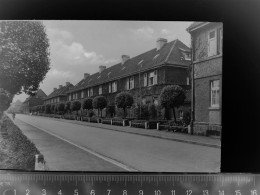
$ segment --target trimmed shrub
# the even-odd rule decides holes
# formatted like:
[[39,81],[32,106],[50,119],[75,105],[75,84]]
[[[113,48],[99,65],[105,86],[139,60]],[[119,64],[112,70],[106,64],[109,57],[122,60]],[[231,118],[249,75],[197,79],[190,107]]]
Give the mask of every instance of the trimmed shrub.
[[60,103],[59,105],[58,103],[58,111],[60,114],[64,114],[65,108],[65,104],[64,103]]
[[[172,85],[164,87],[159,97],[160,105],[166,109],[167,112],[167,108],[172,108],[173,110],[174,119],[176,122],[176,119],[175,108],[179,108],[180,106],[184,104],[185,97],[185,93],[182,87],[181,87],[177,85]],[[169,117],[170,116],[166,115],[167,119],[169,119]]]
[[46,106],[45,112],[46,114],[50,114],[51,112],[51,106],[52,105],[48,104]]
[[112,118],[115,114],[115,105],[111,104],[109,105],[108,106],[106,110],[107,114],[107,116],[108,116]]
[[65,105],[65,111],[66,113],[70,113],[71,109],[71,102],[69,101],[67,101]]
[[127,92],[121,92],[117,94],[115,98],[115,104],[116,104],[118,108],[122,108],[124,112],[124,117],[123,115],[124,119],[126,116],[126,108],[131,107],[134,101],[132,94],[131,94]]
[[71,109],[72,111],[76,111],[76,114],[78,114],[78,110],[80,110],[81,106],[81,102],[79,101],[73,101],[71,105]]
[[148,108],[149,116],[150,119],[156,119],[157,117],[157,112],[156,108],[154,104],[150,104]]
[[82,108],[88,110],[93,109],[93,100],[90,98],[86,98],[88,99],[85,99],[82,105]]
[[102,109],[104,109],[107,105],[107,101],[105,97],[103,96],[96,96],[93,100],[93,107],[94,109],[98,109],[98,115],[99,117],[99,112],[101,109],[101,118],[102,116]]

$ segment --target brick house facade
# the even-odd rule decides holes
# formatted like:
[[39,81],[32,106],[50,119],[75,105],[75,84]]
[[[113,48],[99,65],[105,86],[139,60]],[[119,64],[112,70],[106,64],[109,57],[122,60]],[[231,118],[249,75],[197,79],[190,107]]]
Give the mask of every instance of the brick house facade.
[[146,103],[151,103],[158,104],[158,97],[163,87],[173,84],[179,85],[185,89],[187,98],[185,104],[186,107],[190,108],[190,84],[188,71],[190,64],[190,49],[178,39],[167,43],[167,39],[158,39],[156,43],[156,48],[132,58],[126,55],[122,55],[122,62],[107,68],[104,66],[99,66],[99,72],[91,75],[85,73],[82,80],[67,92],[68,98],[69,101],[78,100],[82,102],[89,97],[94,98],[95,96],[102,95],[108,100],[108,104],[114,104],[116,94],[123,91],[128,91],[134,96],[135,104],[139,102]]
[[23,103],[22,108],[22,112],[25,113],[30,113],[32,108],[32,107],[40,105],[43,105],[44,103],[44,98],[48,96],[40,89],[39,89],[36,94],[35,96],[31,96],[26,99]]
[[221,113],[222,109],[222,69],[223,27],[223,23],[203,22],[195,22],[186,30],[191,34],[192,46],[192,62],[193,72],[192,76],[193,78],[192,97],[192,101],[193,119],[194,123],[193,129],[195,134],[206,134],[208,130],[214,130],[221,131],[222,127],[222,117]]

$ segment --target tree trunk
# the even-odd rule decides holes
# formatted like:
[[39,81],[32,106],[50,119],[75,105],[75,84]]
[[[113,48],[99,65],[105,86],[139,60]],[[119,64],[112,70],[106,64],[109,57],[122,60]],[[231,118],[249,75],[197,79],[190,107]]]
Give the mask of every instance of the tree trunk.
[[98,110],[98,118],[99,116],[99,108]]
[[175,109],[173,106],[173,112],[174,118],[174,122],[176,122],[176,118]]
[[123,109],[124,114],[123,118],[127,117],[126,116],[126,108]]

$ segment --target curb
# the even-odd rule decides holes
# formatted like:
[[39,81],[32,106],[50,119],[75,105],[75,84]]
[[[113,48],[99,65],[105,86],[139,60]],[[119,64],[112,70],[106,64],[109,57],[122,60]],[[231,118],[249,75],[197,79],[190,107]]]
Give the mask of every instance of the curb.
[[175,141],[179,142],[192,144],[204,146],[210,147],[217,148],[221,149],[221,146],[214,144],[203,143],[190,140],[185,140],[176,138],[172,138],[164,137],[156,135],[151,135],[142,133],[132,132],[122,130],[118,130],[106,127],[92,125],[92,124],[88,122],[84,122],[84,124],[75,122],[70,120],[69,121],[65,119],[54,118],[38,116],[33,116],[36,117],[47,118],[58,121],[64,121],[70,123],[76,124],[78,125],[94,127],[99,128],[110,130],[126,133],[134,134],[139,135],[151,137],[158,138],[162,139]]

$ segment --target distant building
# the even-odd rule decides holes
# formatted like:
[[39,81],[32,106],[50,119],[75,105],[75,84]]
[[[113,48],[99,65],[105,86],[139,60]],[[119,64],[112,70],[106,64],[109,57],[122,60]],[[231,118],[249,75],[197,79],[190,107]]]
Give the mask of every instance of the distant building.
[[66,85],[65,86],[59,85],[59,88],[54,88],[52,93],[51,93],[46,97],[44,99],[44,105],[48,104],[52,105],[53,104],[57,104],[63,102],[64,104],[67,100],[67,94],[66,92],[72,87],[74,86],[69,82],[66,82]]
[[223,43],[223,23],[205,22],[195,22],[189,26],[186,30],[191,34],[192,42],[192,54],[193,76],[193,89],[192,108],[194,115],[194,132],[198,134],[205,134],[207,130],[217,130],[221,131],[222,127],[222,117],[221,113],[222,109],[222,65]]
[[44,98],[48,96],[40,89],[39,89],[36,94],[35,96],[31,96],[29,97],[23,102],[22,109],[24,113],[29,113],[31,112],[31,108],[35,106],[42,105],[43,105],[44,101]]
[[175,84],[175,85],[179,85],[185,89],[187,98],[185,103],[190,109],[190,77],[188,71],[191,62],[190,55],[190,48],[177,39],[168,43],[166,39],[159,38],[155,45],[156,47],[146,52],[132,58],[127,55],[121,55],[121,62],[108,68],[105,66],[99,66],[99,72],[91,75],[87,73],[85,73],[81,81],[67,92],[69,101],[78,100],[82,102],[86,98],[90,97],[92,98],[99,95],[105,96],[108,100],[108,104],[113,104],[117,93],[124,91],[130,92],[134,97],[136,103],[140,102],[145,103],[153,103],[158,106],[158,98],[164,86]]

